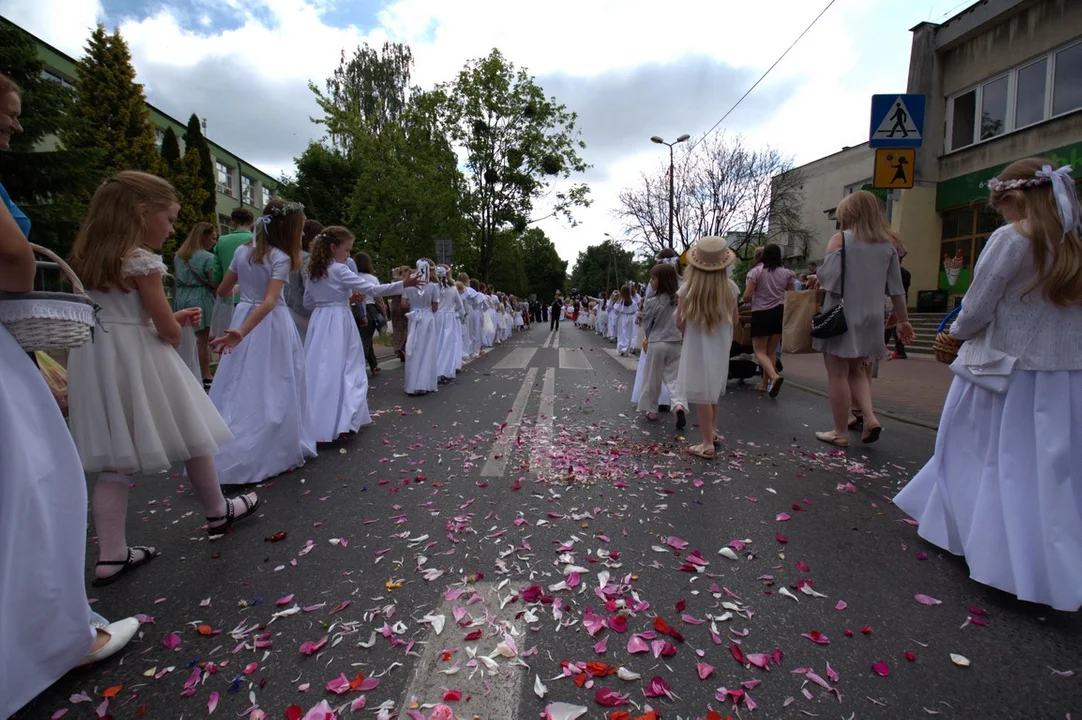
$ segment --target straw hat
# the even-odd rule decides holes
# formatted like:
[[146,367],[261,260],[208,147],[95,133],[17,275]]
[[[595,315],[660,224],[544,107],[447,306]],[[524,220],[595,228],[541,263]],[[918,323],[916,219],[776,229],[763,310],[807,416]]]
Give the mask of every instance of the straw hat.
[[720,271],[732,265],[736,259],[736,255],[728,246],[724,238],[713,236],[704,236],[687,253],[687,263],[696,269],[708,272]]

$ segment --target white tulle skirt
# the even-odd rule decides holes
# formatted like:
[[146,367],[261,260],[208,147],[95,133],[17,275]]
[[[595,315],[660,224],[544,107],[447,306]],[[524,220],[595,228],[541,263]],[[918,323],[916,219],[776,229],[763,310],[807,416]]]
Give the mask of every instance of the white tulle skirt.
[[407,394],[416,394],[424,392],[433,392],[438,390],[438,374],[437,370],[438,350],[438,338],[434,313],[428,308],[410,311],[407,315],[409,319],[409,334],[407,340],[405,365],[404,370],[405,390]]
[[308,414],[313,439],[317,442],[331,442],[343,433],[357,431],[363,426],[371,423],[367,399],[368,383],[362,343],[356,323],[348,304],[317,307],[309,319],[305,344],[305,367]]
[[437,338],[437,354],[436,367],[437,377],[453,378],[462,362],[462,325],[456,312],[452,311],[438,311],[435,315],[434,325]]
[[[221,485],[238,485],[258,483],[300,466],[309,458],[316,455],[315,442],[311,435],[308,413],[304,351],[294,320],[285,305],[277,305],[233,351],[222,355],[210,392],[210,398],[221,413],[233,435],[233,440],[223,445],[215,458]],[[242,301],[234,312],[233,327],[239,327],[254,306]]]
[[724,393],[728,376],[729,351],[732,340],[732,322],[725,321],[716,326],[710,334],[698,326],[688,322],[681,351],[678,382],[684,393],[685,398],[689,403],[708,404],[717,403]]
[[965,556],[972,579],[1013,594],[1023,600],[1044,604],[1060,610],[1075,611],[1082,607],[1082,372],[1046,372],[1014,371],[1006,394],[997,394],[955,377],[944,406],[933,457],[894,499],[896,505],[919,522],[919,536],[954,554]]

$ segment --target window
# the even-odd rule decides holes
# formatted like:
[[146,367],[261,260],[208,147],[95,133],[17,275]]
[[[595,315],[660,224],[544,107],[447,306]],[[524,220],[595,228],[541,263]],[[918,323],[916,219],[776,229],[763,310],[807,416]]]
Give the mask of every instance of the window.
[[1054,116],[1082,108],[1082,42],[1055,53],[1052,115]]
[[1001,216],[984,201],[976,205],[942,212],[941,258],[939,272],[939,288],[953,295],[962,295],[968,288],[971,280],[972,270],[991,233],[1004,223]]
[[234,197],[232,174],[233,169],[217,160],[215,164],[216,170],[217,188],[218,192],[230,197]]
[[1082,109],[1082,42],[1078,42],[1059,49],[993,79],[948,98],[946,136],[947,152],[961,149],[1061,115]]
[[980,139],[985,140],[1003,134],[1006,128],[1008,76],[1004,76],[982,86],[982,106],[980,132]]
[[219,230],[219,236],[230,234],[233,230],[231,218],[228,215],[218,214]]
[[57,74],[49,70],[42,70],[42,76],[46,79],[55,82],[69,89],[74,89],[74,85]]
[[273,197],[273,193],[271,187],[267,184],[263,184],[262,189],[262,196],[263,194],[262,202],[264,206],[270,202]]
[[156,143],[159,149],[161,149],[163,145],[165,134],[160,128],[155,128]]
[[1046,98],[1046,85],[1049,62],[1046,57],[1037,62],[1020,69],[1017,76],[1016,113],[1014,124],[1015,128],[1021,128],[1044,119],[1044,114]]
[[243,203],[250,205],[254,205],[255,200],[254,197],[252,179],[245,175],[241,174],[241,198]]

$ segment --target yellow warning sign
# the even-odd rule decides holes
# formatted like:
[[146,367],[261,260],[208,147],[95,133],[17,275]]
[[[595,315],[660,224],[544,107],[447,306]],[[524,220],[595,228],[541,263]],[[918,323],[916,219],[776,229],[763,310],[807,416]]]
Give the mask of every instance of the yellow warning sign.
[[914,186],[915,149],[876,148],[873,182],[873,187],[877,189],[908,189]]

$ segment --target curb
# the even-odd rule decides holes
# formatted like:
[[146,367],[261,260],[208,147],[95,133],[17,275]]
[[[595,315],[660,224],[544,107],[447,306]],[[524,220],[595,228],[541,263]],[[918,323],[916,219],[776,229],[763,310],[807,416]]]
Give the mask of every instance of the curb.
[[[932,422],[919,418],[885,409],[876,408],[876,414],[885,416],[897,421],[935,431],[939,428],[938,422]],[[815,387],[801,383],[795,380],[790,377],[786,377],[786,385],[791,386],[809,393],[826,398],[830,398],[828,393]]]

